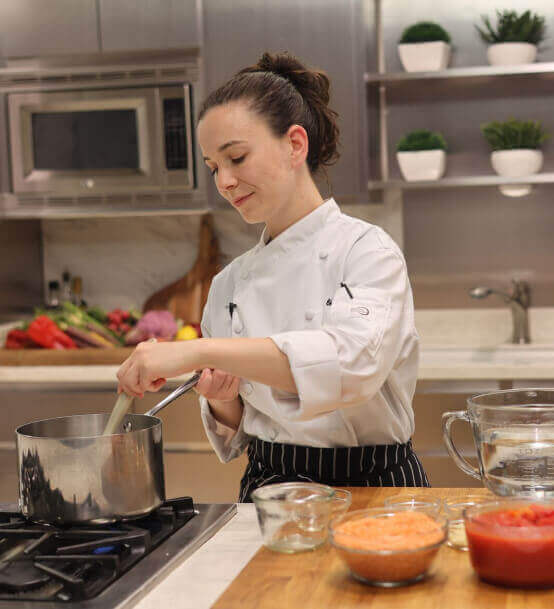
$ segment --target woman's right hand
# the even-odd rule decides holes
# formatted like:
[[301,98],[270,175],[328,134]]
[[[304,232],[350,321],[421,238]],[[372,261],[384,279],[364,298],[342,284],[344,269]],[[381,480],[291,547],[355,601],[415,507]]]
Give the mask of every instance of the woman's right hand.
[[240,377],[237,377],[218,369],[203,368],[199,381],[194,388],[196,392],[200,394],[210,401],[210,403],[233,402],[238,398],[239,391]]
[[243,410],[243,405],[239,395],[239,389],[240,377],[236,377],[218,369],[203,368],[199,381],[193,389],[208,400],[211,412],[215,419],[226,426],[236,430],[239,426],[242,418]]

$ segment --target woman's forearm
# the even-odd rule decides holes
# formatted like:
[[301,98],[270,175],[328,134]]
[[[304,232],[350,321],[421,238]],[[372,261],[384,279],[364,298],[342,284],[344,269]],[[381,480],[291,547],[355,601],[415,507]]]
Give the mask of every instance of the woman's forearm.
[[205,338],[195,341],[198,349],[199,368],[211,367],[221,369],[235,376],[241,377],[292,393],[297,394],[297,389],[288,359],[280,350],[270,338]]

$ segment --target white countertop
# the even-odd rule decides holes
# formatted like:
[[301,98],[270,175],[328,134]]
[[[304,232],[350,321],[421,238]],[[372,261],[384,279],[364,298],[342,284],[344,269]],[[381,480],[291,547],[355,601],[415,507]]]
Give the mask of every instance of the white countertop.
[[[532,343],[528,345],[510,345],[512,326],[510,310],[504,309],[416,310],[416,324],[421,340],[421,353],[418,380],[423,381],[497,380],[502,379],[523,380],[530,379],[554,380],[554,308],[537,308],[529,310],[529,315]],[[59,386],[111,391],[116,387],[116,373],[118,366],[6,366],[0,368],[0,387],[43,388]],[[184,381],[188,375],[169,380],[169,386],[174,386]]]
[[159,609],[165,607],[173,607],[181,609],[208,609],[223,592],[249,561],[261,545],[261,537],[253,504],[237,504],[237,515],[232,518],[209,540],[191,556],[178,566],[161,582],[133,607],[136,609]]

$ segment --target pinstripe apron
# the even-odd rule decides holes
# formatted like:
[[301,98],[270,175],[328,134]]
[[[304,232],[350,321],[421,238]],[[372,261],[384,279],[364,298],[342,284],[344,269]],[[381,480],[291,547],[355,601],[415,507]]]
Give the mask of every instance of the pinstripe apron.
[[309,481],[335,486],[430,487],[424,470],[412,447],[411,440],[404,444],[377,445],[373,446],[324,448],[267,442],[254,437],[249,444],[247,452],[249,460],[245,473],[241,481],[239,498],[239,502],[251,502],[250,494],[254,489],[267,484],[296,481]]

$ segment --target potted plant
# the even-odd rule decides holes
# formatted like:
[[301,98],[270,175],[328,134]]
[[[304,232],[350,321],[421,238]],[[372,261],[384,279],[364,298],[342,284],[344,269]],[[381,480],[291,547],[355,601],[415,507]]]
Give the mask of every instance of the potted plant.
[[445,69],[449,63],[450,55],[450,35],[439,25],[432,22],[419,22],[403,30],[398,46],[399,57],[404,68],[407,72],[426,71],[436,71]]
[[543,154],[539,147],[549,136],[544,130],[539,121],[522,121],[511,118],[504,122],[493,121],[482,125],[481,130],[484,136],[492,148],[491,163],[497,174],[506,177],[519,177],[538,173],[542,167],[543,161]]
[[514,11],[505,10],[501,11],[497,10],[497,26],[493,28],[487,16],[481,16],[486,29],[476,28],[484,41],[489,44],[487,55],[490,65],[515,65],[535,62],[539,43],[544,40],[546,27],[544,18],[528,10],[519,15]]
[[[531,175],[539,172],[543,164],[543,154],[539,147],[549,136],[544,130],[539,121],[522,121],[512,118],[504,122],[493,121],[482,125],[481,130],[484,136],[492,148],[491,159],[492,167],[498,175],[511,178]],[[532,187],[528,184],[500,185],[500,191],[507,196],[522,196],[528,194]]]
[[397,146],[397,159],[402,175],[407,181],[430,180],[438,180],[444,175],[446,164],[446,142],[442,134],[423,129],[419,129],[406,134],[399,142]]

